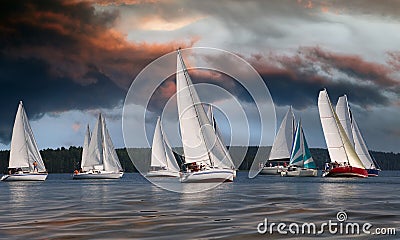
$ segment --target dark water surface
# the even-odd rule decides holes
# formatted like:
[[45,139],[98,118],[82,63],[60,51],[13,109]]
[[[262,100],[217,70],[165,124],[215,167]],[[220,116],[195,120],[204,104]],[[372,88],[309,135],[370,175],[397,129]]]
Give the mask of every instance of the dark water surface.
[[[158,188],[150,183],[139,174],[126,174],[121,180],[71,180],[71,174],[50,174],[45,182],[0,182],[0,238],[5,239],[211,239],[215,238],[238,239],[260,239],[291,238],[304,239],[305,235],[281,235],[277,233],[261,235],[257,231],[257,225],[266,218],[271,222],[299,223],[310,222],[317,224],[331,220],[336,220],[336,214],[344,209],[348,216],[347,222],[370,223],[375,227],[389,227],[397,229],[397,236],[381,236],[373,235],[347,236],[348,239],[400,239],[400,172],[396,171],[381,172],[381,177],[364,179],[300,178],[285,178],[277,176],[259,176],[254,179],[247,179],[247,172],[239,172],[235,182],[222,184],[216,188],[205,192],[188,194],[171,192]],[[326,233],[316,238],[341,239],[347,237]]]

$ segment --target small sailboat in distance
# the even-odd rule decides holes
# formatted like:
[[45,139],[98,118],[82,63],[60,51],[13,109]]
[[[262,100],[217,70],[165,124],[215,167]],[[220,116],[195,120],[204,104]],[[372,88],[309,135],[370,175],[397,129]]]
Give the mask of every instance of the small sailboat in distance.
[[316,166],[311,155],[303,130],[301,123],[299,120],[296,130],[295,138],[292,149],[289,166],[288,166],[287,170],[281,172],[281,176],[291,176],[306,177],[310,177],[317,176],[317,171]]
[[356,152],[367,171],[369,176],[378,176],[380,170],[369,152],[367,146],[359,128],[357,124],[354,116],[351,111],[346,95],[339,97],[336,107],[336,112],[341,123],[346,133]]
[[368,177],[368,173],[354,149],[331,103],[326,89],[319,92],[318,107],[322,126],[330,158],[331,163],[326,167],[322,176],[325,177],[361,177],[363,178]]
[[[291,106],[283,119],[275,139],[272,146],[267,164],[267,166],[263,166],[263,168],[259,174],[266,175],[281,175],[279,174],[287,168],[284,165],[289,163],[290,159],[291,152],[294,140],[294,136],[296,131],[296,122],[294,114]],[[275,164],[275,166],[272,165]]]
[[[123,171],[116,152],[107,129],[104,117],[100,113],[98,120],[93,132],[92,136],[90,138],[90,132],[88,127],[85,137],[84,148],[82,154],[81,170],[75,171],[73,175],[73,179],[117,179],[123,177]],[[90,143],[87,145],[88,141]]]
[[43,161],[39,151],[28,119],[22,101],[20,101],[15,119],[11,142],[10,158],[9,160],[8,175],[4,175],[1,179],[1,181],[45,181],[48,175]]
[[208,118],[202,103],[200,101],[198,95],[187,70],[179,49],[177,51],[177,67],[176,78],[177,100],[179,119],[184,155],[184,168],[181,174],[180,181],[184,183],[189,182],[212,182],[233,181],[234,175],[234,170],[224,168],[228,163],[232,161],[229,153],[216,133]]
[[145,177],[179,177],[180,169],[174,156],[172,149],[169,144],[163,131],[161,122],[158,116],[154,133],[152,145],[152,152],[151,159],[150,168]]

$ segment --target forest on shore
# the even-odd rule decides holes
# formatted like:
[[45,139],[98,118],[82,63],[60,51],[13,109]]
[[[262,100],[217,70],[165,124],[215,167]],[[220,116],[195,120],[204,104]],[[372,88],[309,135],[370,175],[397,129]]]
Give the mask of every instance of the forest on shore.
[[[82,151],[82,147],[72,146],[68,148],[46,149],[40,151],[42,157],[48,172],[51,173],[72,173],[75,169],[79,169]],[[377,162],[382,170],[400,170],[400,153],[371,151],[372,156]],[[255,155],[259,147],[250,147],[246,150],[246,147],[234,146],[229,149],[233,160],[236,162],[240,161],[240,157],[236,153],[243,151],[247,151],[246,152],[244,159],[239,168],[241,170],[248,170],[252,164]],[[312,148],[311,151],[314,161],[319,169],[323,169],[324,163],[329,161],[328,149]],[[126,172],[133,172],[137,171],[132,162],[127,151],[124,147],[123,149],[116,149],[121,164]],[[134,161],[141,161],[145,160],[150,161],[151,153],[151,148],[136,148],[132,149]],[[5,173],[8,166],[9,154],[10,156],[9,150],[0,151],[0,173]],[[261,147],[268,149],[271,147]],[[180,152],[181,148],[176,150]]]

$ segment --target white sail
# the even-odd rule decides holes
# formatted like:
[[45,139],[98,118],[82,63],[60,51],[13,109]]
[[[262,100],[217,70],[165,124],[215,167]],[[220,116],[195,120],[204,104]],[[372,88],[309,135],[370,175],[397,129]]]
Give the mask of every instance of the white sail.
[[91,169],[98,168],[103,169],[103,140],[102,125],[101,114],[100,114],[97,122],[93,130],[91,138],[88,149],[87,158],[84,165],[83,164],[82,168],[85,172]]
[[177,54],[177,71],[176,75],[177,89],[177,101],[180,127],[182,140],[186,163],[199,162],[204,162],[212,166],[219,166],[217,167],[229,166],[229,162],[232,161],[227,150],[215,133],[214,129],[209,120],[188,73],[180,52],[178,49]]
[[294,139],[290,160],[290,165],[293,165],[305,168],[310,168],[315,170],[316,166],[311,155],[302,127],[300,120],[296,128],[295,141]]
[[163,139],[161,131],[160,118],[158,118],[157,121],[153,138],[152,147],[152,153],[150,166],[152,167],[167,168],[166,155]]
[[281,124],[275,139],[270,153],[269,160],[288,159],[290,158],[292,146],[294,138],[294,134],[296,129],[296,121],[291,107],[290,107],[285,116]]
[[346,95],[339,97],[336,107],[336,113],[339,119],[341,124],[345,131],[350,142],[353,146],[354,148],[354,143],[352,129],[352,125],[351,121],[352,118]]
[[152,167],[157,167],[164,168],[167,170],[174,172],[178,172],[181,170],[180,169],[177,163],[171,147],[170,146],[166,137],[162,129],[160,118],[158,118],[157,121],[153,139],[152,147],[151,166]]
[[106,127],[106,123],[104,118],[100,113],[101,124],[102,122],[103,142],[103,159],[104,169],[105,171],[114,172],[119,172],[123,170],[118,158],[118,156],[113,145],[112,141],[107,128]]
[[9,164],[9,168],[29,168],[30,172],[34,170],[34,163],[36,160],[38,172],[45,172],[46,170],[35,140],[32,130],[30,126],[28,118],[24,109],[22,101],[21,101],[18,108],[14,124],[11,143],[10,158]]
[[[213,113],[212,106],[210,105],[207,110],[207,116],[209,120],[212,125],[219,142],[222,146],[225,146],[222,136],[215,119]],[[225,147],[222,149],[227,151],[224,151],[224,153],[228,156],[224,162],[220,162],[221,167],[224,168],[234,169],[236,168],[231,158],[229,153],[226,148]]]
[[180,172],[180,168],[177,162],[171,147],[167,138],[163,130],[161,122],[160,124],[161,132],[163,140],[165,152],[166,154],[166,159],[167,165],[169,170],[176,172]]
[[345,131],[340,122],[336,113],[333,108],[328,95],[326,89],[319,92],[318,105],[320,117],[321,122],[328,150],[330,156],[331,162],[344,163],[348,163],[352,166],[360,168],[364,168],[362,163],[349,140]]
[[[198,96],[195,90],[185,66],[179,50],[178,49],[177,64],[177,71],[176,76],[177,100],[179,119],[182,141],[186,163],[199,162],[204,161],[211,164],[210,159],[209,152],[205,143],[202,128],[205,123],[200,121],[205,118],[199,116],[202,112],[205,116],[205,113]],[[210,129],[211,125],[206,118],[208,124]]]
[[365,167],[365,168],[370,169],[376,169],[376,167],[372,158],[368,150],[368,148],[364,140],[356,122],[354,118],[353,117],[352,126],[353,126],[352,130],[355,146],[355,150],[361,161]]
[[86,164],[86,161],[88,157],[88,150],[91,136],[90,135],[90,129],[88,124],[84,140],[82,154],[81,167],[83,170]]

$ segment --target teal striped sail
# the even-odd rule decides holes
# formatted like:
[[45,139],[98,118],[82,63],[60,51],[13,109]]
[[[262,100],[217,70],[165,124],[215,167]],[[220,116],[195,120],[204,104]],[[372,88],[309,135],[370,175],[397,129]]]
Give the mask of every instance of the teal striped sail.
[[299,121],[296,131],[295,138],[292,149],[292,151],[290,159],[290,165],[294,165],[300,167],[315,169],[316,167],[307,144],[301,124],[301,121]]

